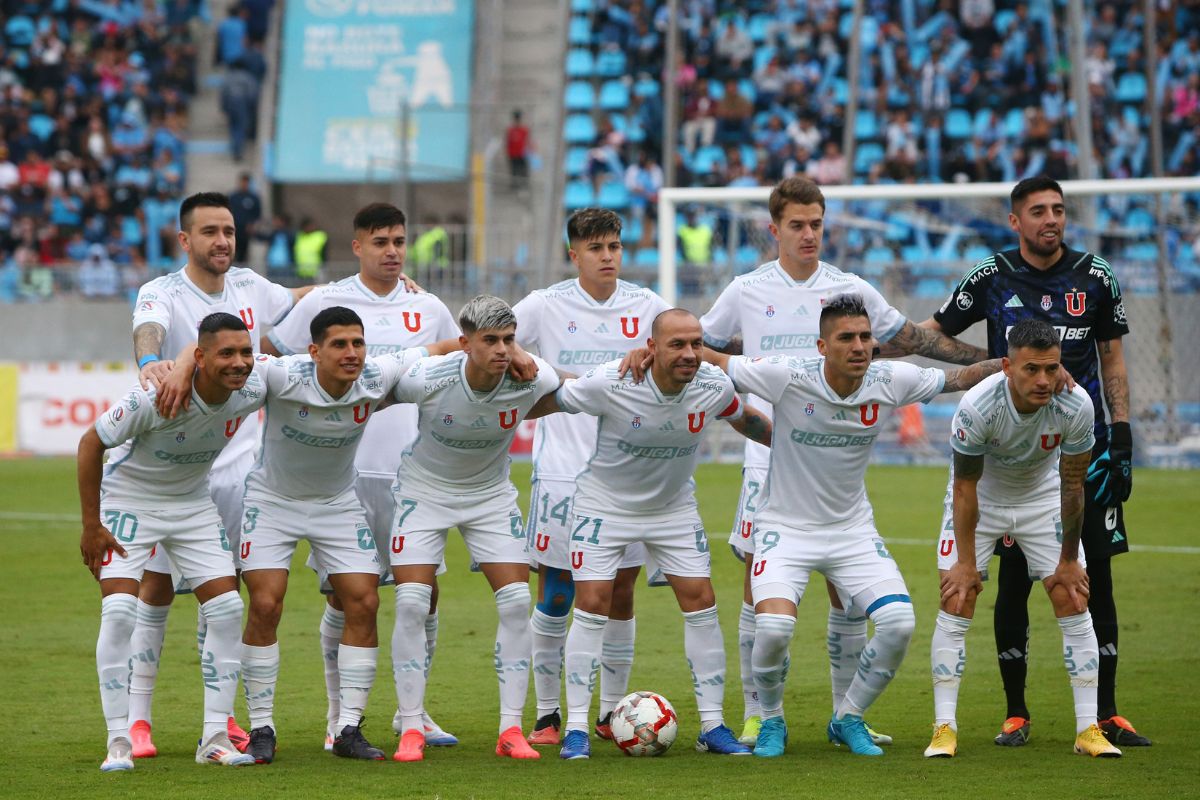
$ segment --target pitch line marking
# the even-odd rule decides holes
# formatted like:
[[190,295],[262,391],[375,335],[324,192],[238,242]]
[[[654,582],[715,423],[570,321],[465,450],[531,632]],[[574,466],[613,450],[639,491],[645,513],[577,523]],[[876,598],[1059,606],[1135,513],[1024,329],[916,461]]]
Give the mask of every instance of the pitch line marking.
[[[1135,544],[1130,546],[1131,552],[1140,552],[1162,554],[1175,554],[1200,555],[1200,547],[1192,546],[1176,546],[1142,545]],[[932,547],[936,545],[937,540],[933,538],[928,540],[907,538],[884,537],[885,542],[889,545]]]

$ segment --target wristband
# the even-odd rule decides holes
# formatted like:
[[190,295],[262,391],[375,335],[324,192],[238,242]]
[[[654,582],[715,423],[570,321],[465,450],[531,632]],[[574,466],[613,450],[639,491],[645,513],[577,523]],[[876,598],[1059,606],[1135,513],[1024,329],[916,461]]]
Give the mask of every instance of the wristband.
[[137,361],[139,370],[145,367],[147,364],[159,361],[160,357],[155,354],[147,354]]

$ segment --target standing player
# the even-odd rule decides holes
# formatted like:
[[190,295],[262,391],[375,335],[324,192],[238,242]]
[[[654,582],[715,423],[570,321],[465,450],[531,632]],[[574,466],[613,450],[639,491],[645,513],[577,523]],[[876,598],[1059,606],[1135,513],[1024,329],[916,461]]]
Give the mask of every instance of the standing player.
[[699,321],[684,309],[671,309],[656,316],[647,344],[655,361],[641,384],[620,376],[618,360],[591,369],[582,379],[567,381],[559,392],[545,402],[538,412],[586,413],[599,417],[596,446],[577,482],[570,539],[570,557],[578,600],[566,646],[568,715],[561,759],[589,759],[588,714],[617,571],[628,546],[642,543],[663,570],[684,615],[684,639],[701,725],[696,749],[719,754],[749,755],[749,748],[739,743],[723,719],[725,653],[712,586],[709,546],[695,501],[693,476],[706,423],[724,418],[740,433],[770,446],[770,420],[753,409],[744,410],[731,381],[720,371],[699,361],[704,338]]
[[497,297],[477,296],[463,307],[459,319],[463,352],[418,361],[396,385],[395,400],[418,404],[418,436],[403,457],[395,485],[395,514],[389,552],[396,587],[393,659],[402,730],[395,761],[422,761],[426,741],[421,727],[426,683],[424,631],[436,569],[443,559],[448,528],[457,527],[494,593],[499,620],[493,653],[500,697],[498,756],[532,760],[541,757],[524,740],[520,722],[527,692],[531,643],[530,624],[529,559],[516,491],[509,479],[509,449],[519,423],[540,398],[556,390],[560,380],[547,362],[534,358],[538,373],[531,381],[518,381],[506,374],[516,354],[516,319],[510,307]]
[[1000,368],[998,359],[943,373],[902,362],[870,361],[875,340],[867,306],[857,294],[828,299],[820,311],[818,349],[823,358],[800,359],[784,356],[754,359],[711,354],[707,357],[726,368],[738,389],[766,399],[775,409],[777,433],[753,526],[754,551],[751,582],[757,621],[751,662],[763,718],[754,753],[771,758],[784,754],[788,732],[783,716],[783,680],[797,609],[812,571],[821,571],[838,596],[842,609],[871,618],[876,631],[857,659],[853,676],[826,730],[829,740],[861,755],[882,756],[862,717],[887,687],[905,655],[915,621],[908,590],[875,525],[864,482],[871,450],[886,421],[900,405],[928,401],[941,392],[962,391]]
[[[611,211],[589,207],[574,213],[567,223],[568,253],[579,273],[578,277],[532,293],[513,307],[518,321],[518,341],[561,370],[577,374],[623,356],[658,314],[670,306],[650,290],[619,280],[622,260],[621,219]],[[567,633],[567,621],[574,595],[568,549],[571,527],[570,510],[576,479],[596,446],[596,420],[586,415],[552,415],[539,420],[535,433],[533,455],[533,483],[528,521],[530,552],[538,572],[538,600],[531,617],[533,644],[532,662],[538,719],[528,740],[533,744],[558,744],[561,729],[560,702],[562,660]],[[601,655],[600,704],[596,735],[611,739],[609,724],[612,709],[627,692],[633,657],[636,625],[633,612],[633,591],[638,572],[645,559],[644,547],[629,546],[617,574]]]
[[[249,269],[232,266],[236,229],[227,196],[206,191],[186,198],[180,207],[178,241],[188,260],[182,269],[149,282],[140,288],[133,316],[134,353],[143,385],[158,384],[170,368],[169,359],[195,339],[198,323],[208,314],[222,311],[242,318],[257,352],[261,326],[279,320],[308,289],[290,290],[272,283]],[[151,737],[151,704],[169,608],[174,599],[171,565],[161,547],[150,558],[141,582],[133,644],[133,672],[130,685],[130,720],[134,757],[153,757],[157,752]],[[208,486],[236,558],[243,484],[257,448],[260,428],[257,415],[247,419],[213,465]],[[248,738],[231,716],[228,730],[234,743],[244,749]],[[198,642],[204,641],[205,616],[199,614]]]
[[[310,339],[309,324],[318,311],[336,305],[352,309],[363,320],[368,354],[381,355],[458,337],[459,330],[446,306],[433,294],[407,291],[402,279],[406,252],[406,220],[403,211],[389,204],[373,203],[359,210],[353,219],[354,237],[351,247],[360,264],[359,274],[313,289],[268,335],[262,349],[274,355],[306,352]],[[409,405],[397,405],[372,414],[355,460],[355,488],[380,553],[387,583],[392,580],[386,556],[394,508],[391,488],[403,453],[416,435],[416,407]],[[332,749],[339,715],[338,649],[345,618],[336,595],[329,592],[320,627],[327,694],[326,749]],[[436,646],[438,625],[435,594],[425,622],[426,671],[430,668]],[[455,745],[458,739],[443,730],[426,714],[423,722],[427,745]],[[399,714],[393,723],[399,733]]]
[[[865,303],[876,340],[890,344],[898,354],[918,354],[949,363],[972,364],[987,357],[982,350],[913,324],[894,308],[869,283],[820,260],[824,227],[825,199],[819,187],[806,178],[795,177],[780,182],[770,195],[771,233],[778,241],[778,259],[734,280],[715,301],[712,309],[701,318],[707,346],[722,353],[767,356],[813,357],[817,355],[817,322],[824,301],[846,291],[860,295]],[[754,515],[761,501],[769,455],[768,450],[749,440],[746,445],[742,490],[730,543],[746,565],[744,599],[739,620],[739,648],[745,719],[741,742],[754,744],[760,719],[750,660],[754,641],[755,615],[750,593]],[[834,711],[838,708],[853,677],[867,636],[866,618],[847,614],[831,584],[827,584],[831,607],[828,620],[828,646]],[[890,737],[872,732],[877,743],[890,743]],[[760,406],[770,415],[770,406],[764,403]]]
[[1118,758],[1122,752],[1107,741],[1097,725],[1098,644],[1087,608],[1089,584],[1080,543],[1084,514],[1084,479],[1094,442],[1092,400],[1080,386],[1055,396],[1053,390],[1060,366],[1061,349],[1056,331],[1046,322],[1028,318],[1015,324],[1008,335],[1003,374],[990,377],[965,394],[957,407],[950,440],[954,455],[938,550],[941,602],[931,646],[935,714],[934,735],[925,757],[954,757],[957,749],[957,697],[966,658],[965,637],[996,541],[1007,535],[1021,544],[1032,575],[1043,581],[1063,635],[1063,655],[1074,697],[1076,728],[1075,753]]
[[[962,279],[942,308],[923,325],[955,335],[986,318],[989,354],[994,358],[1007,354],[1006,334],[1017,321],[1031,317],[1049,322],[1061,336],[1063,365],[1089,394],[1095,411],[1095,446],[1089,472],[1083,532],[1091,590],[1088,602],[1100,647],[1098,706],[1101,730],[1113,745],[1148,746],[1152,743],[1119,714],[1115,698],[1118,630],[1111,566],[1111,557],[1129,551],[1122,506],[1131,492],[1132,439],[1129,418],[1129,385],[1121,340],[1129,331],[1118,281],[1109,264],[1097,255],[1072,250],[1063,243],[1066,209],[1062,189],[1056,181],[1044,176],[1023,180],[1012,189],[1009,224],[1019,237],[1018,247],[984,259]],[[1019,546],[1001,547],[994,625],[999,664],[1007,700],[1007,717],[996,744],[1022,746],[1029,737],[1030,717],[1024,694],[1027,669],[1029,569]],[[1105,404],[1112,424],[1105,425]]]
[[[240,428],[262,405],[264,394],[259,376],[252,374],[254,350],[245,325],[235,316],[219,312],[205,317],[199,327],[193,400],[187,412],[168,420],[155,412],[155,391],[136,388],[121,402],[109,409],[81,439],[78,456],[79,489],[84,523],[80,549],[85,563],[99,582],[102,595],[101,625],[96,650],[101,700],[108,727],[108,755],[101,767],[102,771],[132,770],[134,757],[129,728],[129,685],[138,588],[146,563],[156,548],[168,551],[182,576],[192,582],[208,632],[199,652],[204,689],[203,731],[196,754],[197,762],[235,766],[254,763],[252,757],[237,752],[227,733],[241,666],[240,632],[243,604],[238,593],[231,547],[206,485],[210,467]],[[102,466],[104,451],[115,447],[106,470]]]

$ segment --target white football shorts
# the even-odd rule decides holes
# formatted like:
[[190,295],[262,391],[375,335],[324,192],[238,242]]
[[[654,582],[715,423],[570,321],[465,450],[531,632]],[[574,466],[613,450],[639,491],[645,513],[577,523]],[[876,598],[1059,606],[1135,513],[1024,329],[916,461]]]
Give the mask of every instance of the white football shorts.
[[660,519],[643,522],[626,519],[614,520],[575,514],[569,538],[571,568],[574,580],[613,580],[629,549],[639,545],[644,546],[647,559],[655,564],[656,572],[681,577],[711,577],[711,562],[707,537],[700,517],[692,512],[668,521]]
[[373,535],[366,522],[365,512],[352,489],[327,502],[291,500],[251,490],[245,497],[241,540],[239,552],[242,571],[265,569],[289,569],[296,546],[302,538],[309,542],[318,570],[324,574],[361,573],[379,574],[381,569]]
[[215,508],[208,499],[151,510],[118,501],[101,502],[101,521],[126,550],[125,558],[111,552],[101,571],[100,579],[117,578],[131,578],[140,581],[149,561],[158,553],[169,553],[168,573],[172,564],[177,568],[179,577],[193,588],[215,578],[235,575],[232,551]]
[[[1031,580],[1043,580],[1053,574],[1059,562],[1062,539],[1061,507],[1059,501],[1046,503],[1000,506],[980,504],[975,536],[975,547],[977,567],[983,581],[988,579],[988,564],[994,553],[996,542],[1002,538],[1016,541],[1025,555]],[[938,570],[949,570],[958,560],[953,521],[952,500],[947,495],[942,521],[942,527],[937,547]],[[1082,542],[1079,549],[1079,563],[1086,565]]]
[[388,556],[391,567],[434,564],[443,564],[448,530],[457,527],[462,535],[473,562],[477,564],[500,563],[528,563],[525,529],[517,503],[517,490],[508,481],[481,494],[462,495],[444,494],[434,497],[413,487],[406,488],[398,483],[395,490],[395,510],[388,547]]

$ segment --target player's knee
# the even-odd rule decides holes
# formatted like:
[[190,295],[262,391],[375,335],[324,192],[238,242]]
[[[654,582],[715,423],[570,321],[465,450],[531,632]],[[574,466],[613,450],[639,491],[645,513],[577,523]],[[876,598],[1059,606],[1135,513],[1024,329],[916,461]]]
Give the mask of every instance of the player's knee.
[[528,619],[531,600],[531,595],[527,582],[514,582],[501,587],[494,594],[498,614],[502,623],[515,622],[521,625],[525,625]]
[[915,615],[911,602],[895,601],[884,606],[877,610],[872,616],[875,626],[875,635],[896,647],[906,647],[911,640],[915,630]]
[[403,583],[396,586],[395,593],[395,612],[397,626],[423,630],[425,620],[428,615],[432,587],[426,584],[416,583]]
[[160,606],[166,606],[172,603],[175,595],[172,577],[167,574],[151,572],[144,572],[137,596],[146,604]]
[[257,593],[251,596],[249,607],[249,622],[256,627],[267,627],[273,630],[278,626],[282,613],[283,603],[282,598]]

